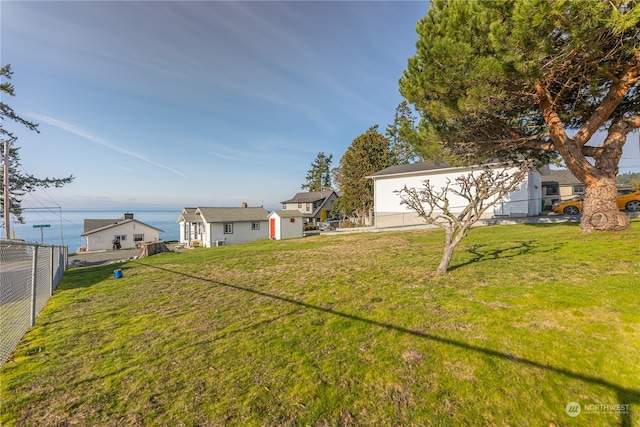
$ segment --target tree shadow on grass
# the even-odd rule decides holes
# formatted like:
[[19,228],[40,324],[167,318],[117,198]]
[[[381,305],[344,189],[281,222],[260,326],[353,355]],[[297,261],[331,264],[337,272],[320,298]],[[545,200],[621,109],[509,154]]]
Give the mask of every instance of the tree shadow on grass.
[[253,294],[305,308],[356,321],[367,323],[374,326],[422,338],[496,358],[554,373],[573,379],[605,387],[614,392],[620,405],[629,405],[627,411],[620,411],[620,425],[624,427],[631,427],[633,423],[633,415],[631,409],[631,404],[640,404],[640,389],[626,388],[610,382],[604,379],[539,362],[515,355],[491,349],[417,330],[410,329],[384,322],[378,321],[328,308],[323,307],[286,297],[253,289],[248,287],[221,282],[209,278],[197,276],[137,261],[131,263],[158,269],[179,275],[206,282],[219,286]]
[[562,244],[555,244],[553,247],[543,248],[534,240],[520,242],[515,242],[509,246],[498,247],[493,244],[478,244],[464,249],[460,248],[460,252],[464,251],[472,254],[474,257],[465,262],[458,263],[448,268],[448,271],[453,271],[457,269],[468,265],[491,260],[513,258],[532,253],[545,253],[557,251]]

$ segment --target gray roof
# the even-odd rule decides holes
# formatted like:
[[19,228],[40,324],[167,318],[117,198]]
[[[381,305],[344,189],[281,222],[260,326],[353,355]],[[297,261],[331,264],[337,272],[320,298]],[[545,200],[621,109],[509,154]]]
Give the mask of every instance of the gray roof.
[[83,233],[86,233],[95,230],[104,228],[113,225],[117,225],[119,221],[124,221],[124,219],[84,219],[84,228]]
[[399,165],[393,166],[386,168],[371,175],[368,177],[379,177],[383,176],[401,174],[414,173],[433,170],[453,168],[454,167],[444,162],[420,162],[411,164]]
[[133,222],[152,228],[161,232],[165,231],[147,224],[146,224],[134,219],[129,219],[122,218],[118,219],[84,219],[84,231],[80,236],[84,236],[112,228],[113,228],[129,223]]
[[196,212],[206,223],[229,222],[265,221],[267,221],[269,213],[262,207],[199,207]]
[[303,213],[301,211],[297,210],[292,210],[288,209],[290,210],[275,210],[270,213],[274,213],[278,215],[279,217],[284,218],[298,218],[303,217]]
[[556,170],[552,169],[549,171],[549,175],[546,175],[543,184],[546,184],[552,182],[558,183],[560,185],[570,185],[583,184],[568,170],[564,169]]
[[192,222],[190,223],[198,222],[202,222],[202,219],[200,215],[196,213],[196,212],[198,208],[184,208],[177,222],[179,223],[182,222]]
[[301,192],[296,194],[292,199],[285,201],[280,203],[309,203],[318,201],[323,199],[327,199],[331,194],[336,193],[332,190],[324,190],[326,191],[306,192]]

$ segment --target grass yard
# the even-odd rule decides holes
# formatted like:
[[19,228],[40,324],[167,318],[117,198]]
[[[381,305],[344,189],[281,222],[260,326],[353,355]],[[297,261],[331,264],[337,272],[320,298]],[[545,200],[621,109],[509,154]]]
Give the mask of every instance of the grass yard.
[[[114,265],[71,269],[37,321],[0,372],[0,423],[5,426],[289,426],[447,426],[454,425],[568,426],[640,425],[640,221],[636,218],[627,232],[580,235],[578,224],[496,226],[473,229],[454,255],[449,274],[434,276],[441,254],[443,233],[437,230],[322,236],[163,254],[122,264],[123,279],[113,279]],[[570,402],[578,402],[582,413],[570,412],[564,411]]]

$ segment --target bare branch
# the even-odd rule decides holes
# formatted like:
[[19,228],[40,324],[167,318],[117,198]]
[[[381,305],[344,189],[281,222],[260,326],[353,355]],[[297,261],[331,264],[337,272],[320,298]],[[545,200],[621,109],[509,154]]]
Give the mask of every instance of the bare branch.
[[[485,165],[481,173],[473,172],[457,177],[454,185],[449,180],[445,186],[437,190],[428,180],[424,181],[424,186],[420,189],[405,187],[401,190],[395,192],[401,199],[401,204],[406,205],[429,224],[445,229],[445,245],[441,262],[437,270],[438,274],[446,272],[454,250],[457,245],[466,235],[469,230],[483,215],[487,210],[509,193],[515,190],[522,182],[533,167],[533,163],[525,162],[515,172],[512,167],[498,170]],[[456,207],[450,206],[449,193],[456,195],[465,200],[467,205]]]

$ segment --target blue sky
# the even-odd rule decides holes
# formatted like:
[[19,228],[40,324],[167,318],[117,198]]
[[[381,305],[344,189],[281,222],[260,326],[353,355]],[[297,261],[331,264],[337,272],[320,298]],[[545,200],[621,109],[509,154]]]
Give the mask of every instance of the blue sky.
[[[415,49],[415,23],[427,13],[427,1],[274,2],[67,1],[3,1],[0,6],[2,64],[12,64],[16,97],[6,100],[21,116],[40,124],[40,135],[7,123],[18,137],[24,170],[40,177],[61,177],[73,174],[77,180],[63,188],[34,193],[47,204],[55,202],[65,209],[88,208],[180,208],[186,206],[240,206],[241,202],[274,209],[298,192],[312,161],[320,151],[333,154],[334,167],[354,139],[376,123],[383,133],[401,99],[397,83]],[[622,168],[640,169],[637,141],[626,150]],[[39,201],[26,197],[23,206],[37,205]]]
[[158,207],[263,205],[274,209],[297,192],[318,152],[333,153],[335,167],[352,140],[376,123],[383,132],[401,101],[397,82],[415,50],[415,23],[426,14],[428,2],[128,2],[60,2],[2,1],[2,64],[11,63],[16,96],[6,101],[22,116],[40,124],[40,133],[17,131],[24,169],[38,176],[76,176],[76,180],[62,189],[50,189],[40,197],[49,196],[64,208]]

